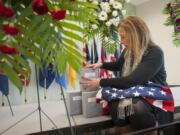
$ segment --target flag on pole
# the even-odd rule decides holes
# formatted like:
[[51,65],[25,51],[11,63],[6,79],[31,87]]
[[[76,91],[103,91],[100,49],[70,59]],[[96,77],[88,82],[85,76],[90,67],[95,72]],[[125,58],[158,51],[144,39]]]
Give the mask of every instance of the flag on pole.
[[85,66],[90,59],[89,49],[87,44],[84,44],[83,47],[83,66]]
[[51,84],[55,78],[55,72],[53,72],[53,65],[50,63],[48,67],[45,67],[45,63],[43,63],[44,66],[43,67],[40,71],[39,69],[39,83],[41,87],[48,89]]
[[117,61],[117,58],[118,60],[121,54],[121,50],[119,49],[122,47],[117,47],[115,51],[114,55]]
[[98,52],[96,42],[94,37],[93,41],[93,45],[91,47],[91,64],[99,62],[98,61]]
[[4,74],[0,74],[0,91],[1,91],[3,95],[7,96],[9,93],[9,88],[8,77]]
[[66,74],[58,76],[57,73],[55,79],[56,83],[57,83],[61,86],[66,90],[67,88],[67,78]]
[[[29,85],[31,77],[29,71],[26,69],[22,67],[22,68],[24,72],[24,74],[27,74],[25,75],[24,75],[18,72],[18,71],[14,66],[15,71],[18,73],[18,77],[20,78],[22,85],[23,83],[23,88],[25,99],[24,100],[26,104],[27,100],[27,95],[26,97],[27,91],[27,86]],[[29,66],[28,58],[26,56],[22,55],[21,56],[27,63]]]
[[[102,78],[109,78],[110,74],[109,76],[108,70],[101,68],[100,71],[99,77]],[[103,47],[102,45],[101,50],[101,62],[105,62],[107,60],[106,51]]]
[[90,59],[89,49],[87,44],[85,45],[86,51],[86,61],[88,62]]
[[75,90],[76,84],[76,73],[73,68],[69,65],[69,78],[71,83],[71,87]]
[[[22,68],[24,70],[24,72],[26,74],[26,76],[19,73],[18,73],[18,71],[15,69],[17,72],[18,73],[18,77],[20,78],[21,82],[23,84],[23,91],[24,91],[25,100],[24,99],[25,103],[27,102],[27,96],[26,96],[26,93],[27,93],[27,87],[29,84],[30,83],[30,74],[29,71],[27,70],[28,69]],[[27,77],[26,77],[27,76]]]
[[[111,62],[114,62],[118,60],[121,54],[119,45],[118,48],[117,46],[114,53],[111,57]],[[117,77],[119,76],[119,71],[113,71],[112,74]]]

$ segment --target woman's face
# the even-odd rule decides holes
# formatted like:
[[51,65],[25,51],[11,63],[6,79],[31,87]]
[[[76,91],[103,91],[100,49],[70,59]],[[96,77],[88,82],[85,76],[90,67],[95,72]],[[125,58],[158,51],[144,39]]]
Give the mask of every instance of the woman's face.
[[129,46],[129,42],[126,32],[123,28],[119,28],[118,30],[121,40],[121,44],[125,45],[125,47],[128,47]]

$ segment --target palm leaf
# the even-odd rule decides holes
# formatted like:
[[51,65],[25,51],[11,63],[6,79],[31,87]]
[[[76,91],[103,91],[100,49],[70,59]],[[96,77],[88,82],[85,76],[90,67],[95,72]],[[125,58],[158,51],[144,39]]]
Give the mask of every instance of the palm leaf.
[[[9,44],[18,49],[19,55],[7,56],[1,56],[0,61],[4,60],[6,61],[0,64],[1,65],[0,69],[6,70],[5,71],[12,82],[21,90],[22,85],[15,71],[10,67],[16,67],[19,72],[26,76],[23,72],[22,68],[28,69],[31,74],[31,70],[29,65],[20,55],[26,56],[31,61],[35,64],[37,64],[41,69],[42,65],[42,61],[45,61],[47,67],[51,62],[54,66],[54,70],[59,74],[63,74],[66,72],[67,64],[70,64],[79,74],[81,67],[82,63],[82,59],[81,46],[78,46],[85,42],[84,35],[87,35],[87,33],[83,26],[91,21],[97,23],[96,18],[96,12],[97,6],[93,4],[85,2],[79,2],[77,1],[70,4],[70,2],[66,0],[47,0],[48,5],[49,9],[53,9],[56,7],[68,10],[65,20],[57,21],[55,20],[48,14],[40,16],[33,12],[31,2],[30,0],[26,1],[19,1],[15,0],[14,5],[14,10],[18,10],[18,15],[11,19],[7,20],[17,26],[21,29],[21,35],[10,37],[12,38],[7,38],[4,32],[0,31],[0,44]],[[58,33],[61,33],[61,37],[59,37]],[[3,26],[1,21],[0,26]],[[9,40],[2,40],[7,39]],[[20,5],[23,4],[23,6]]]

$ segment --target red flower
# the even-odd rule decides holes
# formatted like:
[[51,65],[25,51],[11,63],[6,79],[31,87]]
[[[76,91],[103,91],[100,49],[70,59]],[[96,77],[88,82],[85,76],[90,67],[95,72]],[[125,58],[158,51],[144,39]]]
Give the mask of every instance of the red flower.
[[11,25],[7,24],[5,25],[3,25],[3,29],[5,33],[11,35],[15,35],[20,34],[20,30],[17,28]]
[[32,5],[33,11],[34,11],[39,15],[43,15],[47,13],[48,11],[48,7],[46,3],[45,4],[44,0],[33,0]]
[[53,19],[57,20],[61,20],[65,18],[66,14],[66,10],[51,10],[50,12]]
[[1,2],[0,3],[0,15],[7,18],[10,18],[14,16],[14,12],[11,8],[6,6]]
[[0,51],[1,53],[10,54],[16,54],[17,52],[16,48],[12,47],[8,45],[0,45]]

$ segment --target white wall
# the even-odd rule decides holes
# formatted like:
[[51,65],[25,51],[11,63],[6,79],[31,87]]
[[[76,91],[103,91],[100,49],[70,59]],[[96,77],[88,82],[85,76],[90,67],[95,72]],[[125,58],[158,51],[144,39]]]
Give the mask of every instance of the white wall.
[[168,27],[163,25],[167,17],[167,15],[162,14],[162,11],[165,6],[166,6],[167,0],[149,0],[149,1],[142,4],[136,7],[136,15],[141,17],[147,24],[148,25],[152,35],[152,37],[156,44],[157,44],[163,49],[165,56],[165,64],[167,72],[167,82],[170,84],[180,84],[180,72],[179,74],[180,66],[180,47],[178,48],[175,47],[172,42],[172,37],[173,27]]

